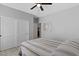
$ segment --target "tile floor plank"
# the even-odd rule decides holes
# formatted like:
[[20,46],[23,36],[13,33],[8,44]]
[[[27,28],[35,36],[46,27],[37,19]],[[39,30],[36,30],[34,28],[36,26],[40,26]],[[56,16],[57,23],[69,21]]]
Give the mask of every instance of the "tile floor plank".
[[19,51],[19,47],[15,48],[13,48],[5,50],[0,52],[0,56],[20,56],[18,55]]

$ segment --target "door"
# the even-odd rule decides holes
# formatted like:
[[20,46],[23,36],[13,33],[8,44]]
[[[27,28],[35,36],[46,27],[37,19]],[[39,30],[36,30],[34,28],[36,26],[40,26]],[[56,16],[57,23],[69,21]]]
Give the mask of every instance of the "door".
[[41,38],[41,23],[38,23],[38,38]]
[[41,23],[34,23],[33,30],[33,39],[40,38],[41,38]]
[[6,50],[4,49],[12,48],[17,46],[17,20],[13,19],[14,18],[5,17],[1,17],[1,36],[2,34],[1,41],[1,50]]
[[34,23],[33,28],[33,39],[39,38],[38,37],[38,23]]
[[23,42],[29,40],[29,21],[25,20],[18,20],[18,33],[17,31],[18,35],[18,45],[19,45]]
[[1,17],[0,19],[0,51],[1,49]]

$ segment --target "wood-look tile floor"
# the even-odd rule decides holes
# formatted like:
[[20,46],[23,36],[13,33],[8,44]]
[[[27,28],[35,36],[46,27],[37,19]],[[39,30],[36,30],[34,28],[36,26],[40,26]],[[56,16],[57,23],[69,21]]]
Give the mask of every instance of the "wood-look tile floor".
[[0,52],[0,56],[20,56],[18,55],[19,51],[19,47],[15,48],[13,48],[5,50]]

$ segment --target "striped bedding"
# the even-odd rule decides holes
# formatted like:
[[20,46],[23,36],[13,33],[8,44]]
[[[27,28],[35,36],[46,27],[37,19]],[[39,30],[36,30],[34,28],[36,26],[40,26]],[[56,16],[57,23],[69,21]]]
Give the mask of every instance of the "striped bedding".
[[65,41],[57,40],[52,39],[54,40],[49,40],[41,38],[37,39],[36,39],[28,41],[22,43],[20,47],[21,48],[22,56],[79,56],[79,40],[69,40]]
[[77,40],[72,40],[68,41],[64,43],[57,47],[57,49],[51,54],[54,56],[79,56],[79,41]]
[[37,39],[36,39],[28,41],[22,43],[20,47],[21,49],[21,51],[23,56],[36,56],[34,55],[39,56],[51,56],[53,51],[64,41],[54,40],[49,40],[41,38]]

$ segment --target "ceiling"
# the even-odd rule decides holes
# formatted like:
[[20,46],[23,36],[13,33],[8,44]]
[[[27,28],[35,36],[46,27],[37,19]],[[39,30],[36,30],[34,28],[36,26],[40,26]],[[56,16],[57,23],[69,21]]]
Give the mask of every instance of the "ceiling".
[[53,3],[53,5],[47,6],[49,5],[43,6],[44,10],[45,11],[42,11],[37,7],[32,10],[29,9],[35,5],[34,3],[3,3],[3,5],[5,5],[9,7],[17,9],[25,12],[28,13],[35,15],[39,17],[42,17],[52,13],[58,12],[63,10],[71,8],[75,6],[79,5],[79,3]]

